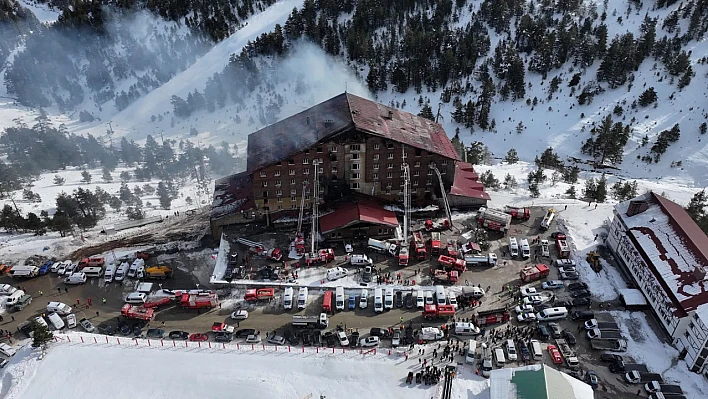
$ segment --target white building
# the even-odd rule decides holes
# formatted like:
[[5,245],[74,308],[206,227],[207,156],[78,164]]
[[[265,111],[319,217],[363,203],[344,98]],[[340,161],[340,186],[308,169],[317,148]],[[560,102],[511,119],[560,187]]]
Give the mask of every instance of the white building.
[[703,373],[708,379],[708,367],[704,364],[708,353],[708,280],[705,275],[708,270],[708,238],[681,206],[655,193],[651,192],[634,199],[620,203],[614,208],[614,217],[606,243],[614,253],[620,264],[643,293],[664,330],[668,333],[692,372]]
[[514,368],[505,368],[492,370],[490,377],[489,399],[594,399],[594,391],[590,385],[571,376],[546,365],[536,364]]

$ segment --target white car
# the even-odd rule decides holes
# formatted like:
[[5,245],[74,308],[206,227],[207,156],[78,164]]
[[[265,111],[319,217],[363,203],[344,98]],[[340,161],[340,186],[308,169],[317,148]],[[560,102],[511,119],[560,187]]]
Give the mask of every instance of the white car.
[[365,347],[373,347],[378,346],[380,342],[379,337],[375,336],[371,336],[360,340],[360,346]]
[[524,304],[538,305],[544,302],[544,298],[539,295],[530,295],[532,296],[525,297],[523,301]]
[[514,309],[517,314],[520,314],[534,311],[534,309],[533,305],[529,304],[524,304],[526,305],[519,305],[514,308],[516,309]]
[[246,338],[245,342],[248,343],[260,343],[261,341],[261,337],[258,335],[250,335]]
[[231,319],[236,320],[245,320],[247,319],[249,315],[247,310],[240,310],[233,312],[231,315]]
[[548,240],[541,240],[540,244],[541,254],[542,257],[550,257],[549,244]]
[[544,290],[555,289],[559,289],[563,287],[564,285],[562,281],[556,280],[551,280],[542,283],[542,287]]
[[512,340],[507,340],[506,344],[505,344],[508,357],[509,360],[513,361],[517,360],[517,353],[515,345]]
[[522,287],[520,290],[521,295],[524,297],[530,296],[538,294],[537,290],[535,288],[529,287]]
[[448,296],[448,301],[449,305],[452,305],[456,311],[458,308],[458,304],[456,298],[454,294]]
[[527,313],[522,313],[517,316],[517,321],[521,323],[529,323],[537,320],[535,313],[531,312],[525,312]]
[[576,272],[576,268],[572,266],[563,266],[559,268],[559,272],[562,273],[569,273]]
[[79,323],[85,331],[90,333],[94,331],[95,329],[95,327],[93,325],[88,319],[84,318],[80,320]]
[[276,335],[275,335],[268,338],[267,342],[276,345],[284,345],[286,340],[285,339],[284,337]]
[[424,308],[425,303],[424,301],[424,297],[422,296],[418,296],[416,299],[416,307],[419,308]]
[[77,322],[75,314],[72,313],[72,314],[67,315],[66,319],[67,321],[67,327],[70,328],[74,328],[77,326]]
[[63,263],[58,267],[57,272],[57,274],[60,275],[64,275],[68,266],[68,265]]
[[73,263],[69,265],[68,265],[65,270],[64,275],[69,276],[77,269],[78,265]]
[[338,332],[337,333],[337,337],[341,346],[344,347],[350,346],[349,345],[349,341],[347,337],[345,332],[341,331],[340,331]]

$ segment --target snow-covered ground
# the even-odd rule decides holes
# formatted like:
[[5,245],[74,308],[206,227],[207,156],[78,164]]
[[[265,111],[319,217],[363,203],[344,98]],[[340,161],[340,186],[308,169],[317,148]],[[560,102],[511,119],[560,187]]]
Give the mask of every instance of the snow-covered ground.
[[[376,353],[360,354],[359,350],[321,349],[318,353],[315,348],[293,348],[290,353],[287,347],[257,346],[254,351],[250,345],[229,345],[213,344],[210,350],[204,342],[200,348],[192,341],[186,349],[183,341],[174,346],[167,340],[164,347],[154,340],[149,348],[146,340],[123,340],[121,345],[115,344],[116,338],[111,337],[112,344],[98,343],[77,344],[82,335],[86,342],[93,342],[93,335],[71,334],[72,344],[63,335],[61,343],[52,345],[44,358],[40,362],[38,353],[27,349],[22,349],[0,373],[0,395],[6,399],[73,398],[166,398],[223,397],[238,393],[238,397],[249,398],[267,397],[272,398],[358,398],[386,399],[399,397],[427,399],[436,395],[439,386],[419,384],[406,385],[405,379],[409,371],[418,371],[417,353],[406,361],[400,350],[389,355],[387,350],[381,350]],[[455,381],[453,398],[485,399],[487,381],[465,369]],[[149,373],[149,378],[139,378],[136,369]],[[100,341],[106,337],[96,336]]]
[[33,0],[18,0],[21,6],[30,10],[37,18],[40,22],[45,23],[52,23],[56,21],[61,13],[60,11],[53,8],[48,5],[37,2]]

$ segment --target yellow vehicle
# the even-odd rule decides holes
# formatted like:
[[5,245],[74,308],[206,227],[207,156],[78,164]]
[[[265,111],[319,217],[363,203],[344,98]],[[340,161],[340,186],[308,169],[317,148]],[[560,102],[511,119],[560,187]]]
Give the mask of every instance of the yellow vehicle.
[[172,268],[165,266],[153,266],[145,269],[145,279],[162,279],[171,278],[173,274]]

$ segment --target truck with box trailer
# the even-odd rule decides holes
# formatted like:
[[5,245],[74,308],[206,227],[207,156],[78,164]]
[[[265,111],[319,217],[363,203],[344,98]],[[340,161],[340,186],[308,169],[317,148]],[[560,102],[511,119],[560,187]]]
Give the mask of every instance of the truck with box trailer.
[[509,320],[510,316],[509,311],[505,308],[497,308],[484,311],[479,311],[475,316],[475,324],[478,326],[490,325],[492,324],[503,323]]
[[247,289],[243,299],[250,302],[264,301],[268,301],[272,300],[275,296],[275,288],[261,288],[259,289]]
[[521,207],[505,206],[503,210],[507,214],[511,215],[512,218],[522,220],[530,220],[530,209],[525,207]]
[[480,207],[476,217],[479,226],[492,230],[499,231],[505,234],[509,229],[511,222],[511,215],[499,210]]
[[298,328],[306,328],[325,329],[329,326],[327,314],[321,313],[318,315],[309,316],[305,315],[292,315],[292,323],[293,327]]
[[422,315],[425,319],[433,319],[437,318],[448,319],[455,317],[455,309],[453,305],[425,305]]
[[396,256],[397,252],[398,252],[396,244],[385,241],[377,240],[369,237],[367,245],[368,249],[378,253],[385,254],[389,256]]

